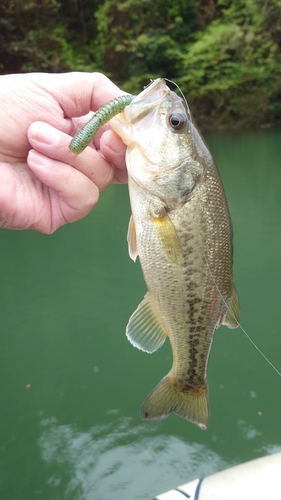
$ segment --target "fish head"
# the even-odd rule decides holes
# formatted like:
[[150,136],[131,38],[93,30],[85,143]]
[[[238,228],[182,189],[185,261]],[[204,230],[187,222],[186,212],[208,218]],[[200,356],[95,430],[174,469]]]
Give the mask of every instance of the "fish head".
[[154,81],[132,100],[131,104],[125,107],[124,111],[110,120],[110,125],[127,146],[126,161],[128,173],[142,188],[165,201],[169,206],[181,205],[190,197],[200,182],[203,173],[203,169],[198,152],[198,141],[200,137],[193,122],[187,103],[167,86],[165,80],[159,78]]

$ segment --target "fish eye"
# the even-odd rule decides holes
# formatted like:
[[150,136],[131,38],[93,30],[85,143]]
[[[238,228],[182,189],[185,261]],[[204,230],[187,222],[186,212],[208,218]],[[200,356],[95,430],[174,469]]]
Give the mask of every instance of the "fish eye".
[[184,114],[180,113],[174,113],[169,116],[169,123],[173,129],[178,130],[180,130],[184,128],[186,124],[186,118]]

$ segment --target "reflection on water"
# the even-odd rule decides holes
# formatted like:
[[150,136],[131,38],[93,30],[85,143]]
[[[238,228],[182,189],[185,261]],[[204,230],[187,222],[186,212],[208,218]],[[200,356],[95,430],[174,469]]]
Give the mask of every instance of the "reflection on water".
[[262,433],[256,429],[255,429],[253,425],[250,424],[243,420],[239,420],[237,423],[239,429],[243,438],[247,440],[250,440],[262,435]]
[[[64,497],[68,499],[87,500],[103,500],[107,498],[114,500],[121,500],[125,492],[126,498],[147,500],[173,486],[177,486],[197,477],[205,476],[230,465],[220,458],[219,455],[204,445],[196,443],[187,443],[172,435],[153,435],[154,426],[141,425],[133,427],[131,419],[119,416],[107,425],[96,425],[86,432],[79,431],[70,425],[62,425],[54,418],[45,419],[41,421],[42,434],[39,440],[42,459],[49,464],[56,465],[57,475],[48,478],[48,484],[56,488],[61,482],[60,474],[68,470],[68,483],[64,492]],[[172,476],[176,484],[171,485],[166,479]]]
[[277,444],[268,444],[270,445],[265,445],[261,451],[262,451],[264,455],[277,453],[281,452],[281,445]]

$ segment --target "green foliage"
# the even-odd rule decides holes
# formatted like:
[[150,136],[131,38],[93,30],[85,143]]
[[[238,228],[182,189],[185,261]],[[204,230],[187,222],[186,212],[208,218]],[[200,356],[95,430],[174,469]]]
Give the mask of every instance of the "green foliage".
[[269,4],[275,8],[275,14],[281,15],[280,2],[268,1],[264,5],[253,0],[240,1],[236,0],[229,2],[225,0],[220,0],[219,4],[222,8],[221,17],[215,20],[203,31],[197,33],[195,42],[185,45],[178,68],[178,72],[182,71],[178,78],[178,82],[189,98],[192,108],[208,128],[229,126],[233,127],[265,125],[269,122],[278,122],[280,118],[280,92],[281,60],[280,45],[277,39],[275,25],[271,24],[271,32],[268,25],[269,19],[265,14],[265,9],[269,9]]
[[102,71],[128,91],[136,94],[151,79],[161,76],[174,80],[180,85],[188,100],[197,121],[206,128],[231,127],[246,127],[281,123],[281,0],[141,0],[2,0],[0,7],[0,69],[2,73],[29,71]]
[[127,82],[126,88],[133,92],[139,91],[140,84],[147,84],[148,79],[173,73],[175,66],[175,58],[178,52],[179,45],[188,41],[191,33],[195,30],[198,22],[197,4],[196,0],[145,0],[141,2],[137,0],[106,0],[99,8],[96,15],[98,31],[98,35],[93,48],[99,55],[99,63],[117,82]]
[[31,0],[27,1],[23,0],[5,0],[0,7],[0,24],[1,28],[0,43],[0,55],[1,65],[5,72],[14,71],[23,71],[32,69],[36,67],[41,70],[51,68],[54,70],[59,64],[58,58],[60,53],[61,42],[60,40],[63,36],[63,32],[57,27],[51,26],[50,19],[56,17],[59,6],[56,0],[47,0],[42,3],[37,0]]
[[[66,1],[56,0],[3,0],[0,6],[0,57],[2,73],[30,71],[41,71],[58,72],[70,70],[94,70],[94,64],[87,51],[87,44],[92,37],[91,20],[95,26],[94,11],[100,5],[98,1],[89,0],[80,12],[79,0]],[[85,22],[83,14],[88,16]]]

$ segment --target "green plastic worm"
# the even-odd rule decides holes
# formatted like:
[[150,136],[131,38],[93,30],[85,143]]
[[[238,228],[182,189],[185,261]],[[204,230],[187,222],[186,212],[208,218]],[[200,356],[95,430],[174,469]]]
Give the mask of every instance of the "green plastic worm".
[[100,108],[88,122],[77,132],[73,138],[70,143],[69,148],[73,153],[78,154],[82,152],[88,145],[93,139],[95,135],[101,127],[117,114],[124,110],[125,107],[130,104],[135,96],[130,94],[113,99]]

